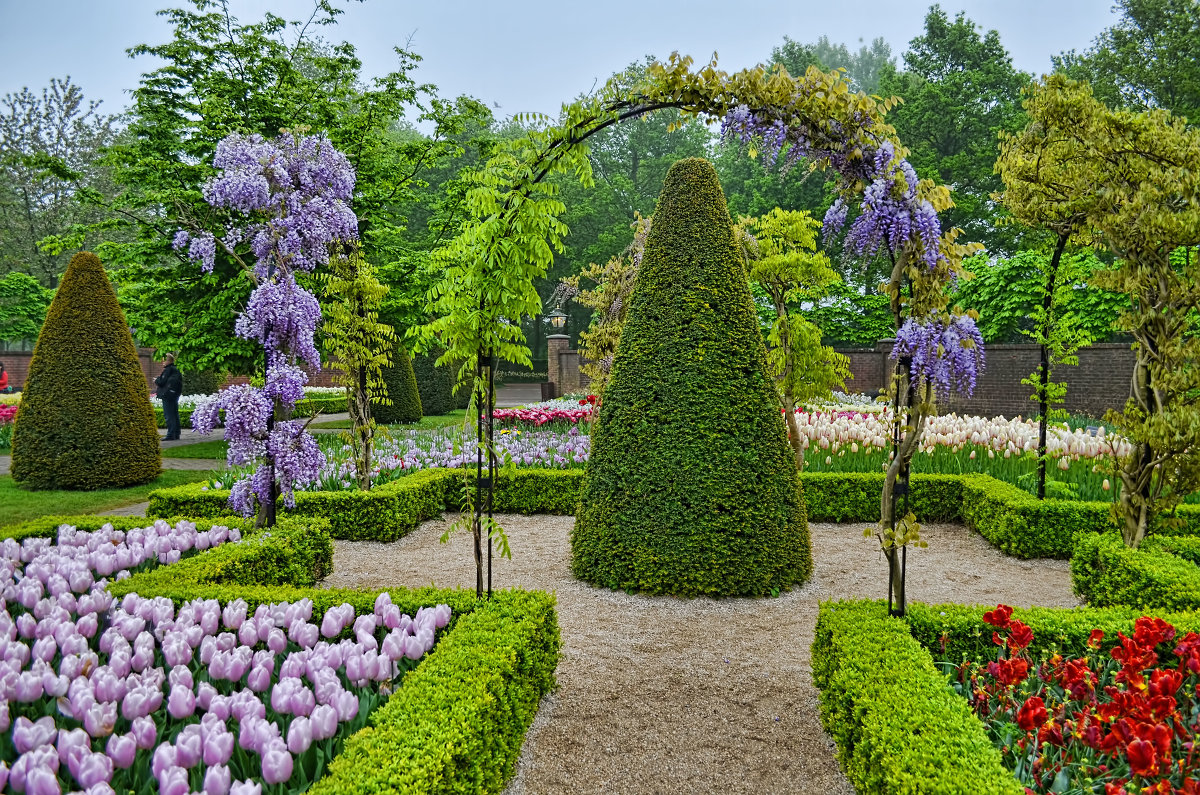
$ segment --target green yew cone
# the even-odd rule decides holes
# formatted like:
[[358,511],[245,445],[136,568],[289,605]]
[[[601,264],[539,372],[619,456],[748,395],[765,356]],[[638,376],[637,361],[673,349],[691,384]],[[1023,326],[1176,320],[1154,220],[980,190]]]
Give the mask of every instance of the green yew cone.
[[774,386],[765,373],[765,350],[745,273],[736,248],[728,211],[715,170],[702,158],[674,163],[666,177],[595,429],[572,537],[572,570],[580,579],[609,588],[681,595],[762,595],[805,581],[812,572],[811,549],[803,501]]
[[127,322],[101,262],[95,255],[84,251],[74,256],[61,280],[36,344],[13,433],[12,476],[18,483],[36,489],[69,489],[92,490],[142,484],[158,476],[161,470],[159,439],[145,375],[141,368]]
[[398,343],[393,352],[391,365],[382,369],[382,374],[390,404],[371,404],[371,413],[378,424],[408,424],[420,421],[423,415],[423,409],[411,359],[403,344]]

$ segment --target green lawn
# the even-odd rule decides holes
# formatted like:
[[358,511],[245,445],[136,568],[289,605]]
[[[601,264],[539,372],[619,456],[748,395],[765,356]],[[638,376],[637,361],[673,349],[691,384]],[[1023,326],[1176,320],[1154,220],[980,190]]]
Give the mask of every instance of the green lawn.
[[[439,428],[461,424],[465,415],[465,410],[457,409],[443,415],[431,416],[424,416],[418,423],[390,425],[385,427],[396,430],[423,429]],[[315,428],[348,429],[352,427],[349,419],[313,423],[310,427]]]
[[48,490],[44,491],[25,490],[17,486],[11,476],[0,477],[0,505],[5,506],[0,513],[0,526],[15,525],[44,515],[66,515],[89,514],[147,501],[149,493],[157,489],[175,486],[207,479],[209,473],[194,471],[168,471],[149,483],[134,487],[93,491]]
[[216,459],[225,460],[227,453],[227,443],[223,440],[214,440],[162,449],[162,458],[195,459]]

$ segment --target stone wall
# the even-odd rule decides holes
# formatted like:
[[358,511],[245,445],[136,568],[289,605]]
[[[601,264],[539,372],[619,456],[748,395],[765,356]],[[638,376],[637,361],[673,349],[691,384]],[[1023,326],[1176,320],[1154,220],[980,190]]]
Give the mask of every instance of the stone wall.
[[[1067,382],[1066,402],[1060,407],[1071,413],[1099,417],[1108,409],[1122,409],[1129,395],[1135,357],[1128,343],[1106,343],[1093,345],[1078,351],[1079,365],[1055,368],[1054,380]],[[986,346],[986,369],[979,378],[974,396],[966,399],[954,396],[944,408],[961,414],[988,416],[1029,416],[1036,413],[1036,405],[1030,398],[1033,388],[1020,382],[1036,370],[1040,361],[1039,347],[1032,344],[997,344]],[[847,390],[853,392],[869,392],[883,389],[890,371],[891,340],[878,342],[874,349],[838,349],[850,358],[851,379],[847,381]]]

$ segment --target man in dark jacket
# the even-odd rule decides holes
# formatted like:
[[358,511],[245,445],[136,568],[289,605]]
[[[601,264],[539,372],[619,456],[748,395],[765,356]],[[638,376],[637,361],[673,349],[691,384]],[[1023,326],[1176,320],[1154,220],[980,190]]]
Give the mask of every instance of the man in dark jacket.
[[161,400],[167,427],[167,433],[164,440],[176,440],[180,438],[180,422],[178,408],[178,403],[182,390],[182,377],[181,373],[174,363],[174,354],[167,353],[164,359],[165,366],[155,381],[157,389],[157,397]]

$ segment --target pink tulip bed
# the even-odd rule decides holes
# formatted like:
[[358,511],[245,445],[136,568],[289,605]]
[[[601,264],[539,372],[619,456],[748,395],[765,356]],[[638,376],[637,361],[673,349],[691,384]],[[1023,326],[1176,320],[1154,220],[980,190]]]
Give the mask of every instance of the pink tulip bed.
[[[0,737],[0,789],[37,795],[75,791],[90,793],[288,793],[305,791],[322,778],[343,747],[401,687],[401,680],[423,662],[452,621],[451,601],[473,611],[459,592],[433,591],[422,596],[446,595],[446,601],[405,611],[388,594],[287,589],[250,570],[256,564],[309,585],[294,564],[313,535],[322,536],[311,559],[328,558],[331,548],[325,522],[298,532],[283,526],[244,537],[236,526],[159,521],[150,526],[120,530],[106,524],[91,533],[62,525],[55,539],[36,537],[0,541]],[[436,699],[400,703],[398,744],[427,742],[404,734],[424,719],[448,732],[427,751],[445,757],[443,744],[457,742],[470,754],[470,743],[454,736]],[[221,585],[221,580],[263,582],[276,588]],[[491,603],[471,617],[477,623],[494,608]],[[459,707],[470,712],[472,694],[466,691]],[[370,741],[351,743],[369,757]],[[556,659],[557,631],[549,643]],[[471,641],[469,629],[456,645]],[[369,762],[377,774],[383,761]]]

